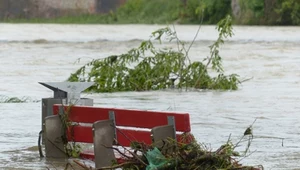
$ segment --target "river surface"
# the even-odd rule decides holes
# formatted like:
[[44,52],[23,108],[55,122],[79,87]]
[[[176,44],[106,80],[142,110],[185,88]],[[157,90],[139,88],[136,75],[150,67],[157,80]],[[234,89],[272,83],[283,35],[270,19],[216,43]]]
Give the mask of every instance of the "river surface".
[[[96,106],[170,111],[182,111],[190,113],[193,133],[198,141],[213,150],[227,142],[229,135],[233,143],[237,142],[247,128],[255,121],[253,128],[254,137],[250,149],[251,154],[240,161],[246,165],[263,165],[266,170],[275,169],[293,170],[300,169],[300,57],[300,27],[253,27],[235,26],[234,30],[235,34],[221,49],[225,73],[229,74],[234,73],[239,74],[241,79],[250,79],[241,84],[238,91],[196,91],[182,92],[174,90],[91,94],[82,94],[82,97],[93,98]],[[54,161],[39,157],[37,147],[38,134],[41,129],[41,98],[52,97],[52,91],[42,86],[37,82],[61,82],[66,80],[69,75],[81,66],[92,59],[105,57],[114,54],[120,54],[125,53],[130,49],[138,46],[141,41],[148,39],[152,31],[166,26],[158,25],[59,25],[44,24],[0,24],[0,94],[3,102],[5,96],[9,97],[28,98],[28,103],[0,103],[0,169],[63,169],[62,165],[56,165]],[[214,26],[203,26],[190,52],[190,59],[195,60],[203,60],[209,53],[209,45],[218,37]],[[180,39],[190,43],[196,33],[198,26],[175,26]],[[248,143],[242,143],[238,150],[243,151]],[[170,44],[176,49],[176,43]]]

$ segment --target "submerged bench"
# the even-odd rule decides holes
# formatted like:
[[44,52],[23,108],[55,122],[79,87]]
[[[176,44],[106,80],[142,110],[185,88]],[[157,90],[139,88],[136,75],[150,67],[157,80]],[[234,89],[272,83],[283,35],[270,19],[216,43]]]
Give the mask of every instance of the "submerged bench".
[[54,115],[52,116],[46,117],[45,122],[47,139],[45,143],[46,155],[48,157],[65,157],[64,148],[61,138],[64,132],[62,131],[63,127],[59,114],[63,114],[67,109],[69,121],[73,123],[67,134],[67,140],[73,142],[94,143],[94,152],[88,151],[83,151],[80,155],[81,158],[90,159],[94,160],[96,168],[99,168],[111,165],[112,161],[118,160],[115,155],[113,149],[109,149],[114,145],[118,145],[126,147],[130,146],[131,142],[137,142],[144,143],[149,145],[168,138],[173,138],[185,143],[190,142],[191,136],[182,135],[182,133],[187,134],[191,131],[189,113],[160,112],[154,111],[134,110],[110,108],[93,107],[85,106],[70,106],[72,107],[57,105],[53,106]]

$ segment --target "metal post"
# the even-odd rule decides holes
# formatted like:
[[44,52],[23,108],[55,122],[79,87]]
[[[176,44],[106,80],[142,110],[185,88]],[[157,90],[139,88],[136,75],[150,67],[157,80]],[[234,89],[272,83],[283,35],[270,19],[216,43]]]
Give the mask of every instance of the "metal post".
[[109,119],[113,121],[113,124],[114,128],[113,126],[114,130],[114,137],[117,142],[117,131],[116,126],[115,115],[114,111],[109,111]]
[[174,116],[168,116],[168,125],[172,125],[173,126],[173,130],[174,134],[173,134],[176,139],[176,127],[175,120]]
[[[45,132],[46,127],[48,132],[49,131],[52,131],[48,129],[52,127],[52,125],[48,127],[45,126],[45,118],[53,115],[53,105],[56,104],[61,104],[68,105],[72,104],[77,105],[81,105],[92,106],[93,104],[93,99],[84,98],[80,98],[80,93],[86,89],[94,84],[93,82],[46,82],[48,83],[42,82],[38,82],[42,85],[52,90],[54,93],[52,98],[43,98],[42,101],[42,121],[41,119],[42,126],[42,130],[44,134],[42,138],[42,143],[45,144],[45,139],[49,139],[54,135],[48,136]],[[50,154],[52,158],[54,156],[49,153],[47,154],[48,150],[46,144],[45,146],[46,152],[46,156]],[[60,131],[57,132],[60,133]]]

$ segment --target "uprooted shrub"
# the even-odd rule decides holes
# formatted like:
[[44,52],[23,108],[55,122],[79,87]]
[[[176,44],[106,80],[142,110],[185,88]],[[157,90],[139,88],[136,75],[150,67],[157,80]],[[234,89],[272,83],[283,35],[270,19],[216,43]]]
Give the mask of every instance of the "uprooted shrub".
[[[189,52],[194,40],[187,49],[184,43],[179,40],[175,30],[170,29],[169,27],[160,29],[152,33],[150,39],[142,42],[138,48],[134,48],[124,54],[110,56],[103,59],[96,59],[84,65],[69,77],[67,81],[78,81],[82,82],[87,81],[92,81],[96,83],[89,90],[96,92],[136,91],[159,90],[168,88],[189,89],[210,89],[233,90],[238,89],[239,80],[238,75],[233,74],[225,76],[222,64],[222,59],[219,53],[219,49],[226,39],[233,35],[231,21],[231,17],[229,16],[220,21],[217,26],[219,33],[218,39],[210,46],[210,53],[208,57],[205,57],[203,61],[191,61],[189,57]],[[166,42],[161,39],[166,38],[167,42],[176,41],[178,46],[177,50],[170,48],[156,48],[155,41],[157,41],[161,44]],[[217,76],[214,77],[210,76],[209,71],[217,72]]]

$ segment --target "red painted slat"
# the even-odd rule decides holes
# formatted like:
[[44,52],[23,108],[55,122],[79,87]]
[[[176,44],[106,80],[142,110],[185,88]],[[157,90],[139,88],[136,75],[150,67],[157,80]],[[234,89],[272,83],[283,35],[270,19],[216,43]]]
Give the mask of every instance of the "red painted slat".
[[[130,146],[130,143],[134,141],[137,142],[141,142],[149,145],[152,144],[151,133],[150,131],[141,130],[123,129],[117,128],[117,138],[119,145],[126,147]],[[93,143],[93,136],[92,127],[86,126],[82,126],[78,125],[70,128],[68,132],[68,140],[71,141],[89,143]],[[180,134],[177,134],[177,140],[180,142],[185,143],[189,143],[193,140],[193,136],[188,133],[184,135],[184,136]]]
[[[146,143],[147,144],[151,144],[151,133],[148,131],[137,130],[127,129],[121,129],[117,128],[117,138],[119,145],[123,146],[125,147],[130,146],[131,141],[142,142]],[[71,141],[87,143],[93,143],[93,136],[92,127],[87,126],[83,126],[78,125],[78,126],[72,126],[68,132],[68,140]]]
[[195,139],[194,136],[190,133],[184,133],[182,134],[177,134],[176,137],[178,142],[181,143],[187,144],[192,142],[196,140]]
[[[70,109],[68,115],[69,113],[69,119],[73,121],[74,122],[89,123],[93,123],[100,120],[105,120],[109,119],[109,115],[108,112],[112,109],[107,108],[103,108],[99,109],[95,107],[79,106],[71,106],[71,108],[68,108],[68,106],[64,106],[66,113],[68,109]],[[54,105],[53,108],[54,115],[58,114],[60,105]]]
[[92,150],[86,150],[80,153],[80,158],[85,159],[92,160],[93,162],[95,158],[94,154],[94,151]]
[[[149,139],[150,134],[146,133],[148,132],[143,132],[137,136],[142,137],[140,138],[135,138],[134,135],[136,134],[132,134],[130,130],[126,130],[122,129],[117,133],[118,135],[119,143],[121,144],[122,142],[122,146],[130,146],[130,141],[136,141],[143,142],[147,144],[151,144],[151,139]],[[184,133],[186,134],[177,134],[177,141],[181,142],[179,143],[184,143],[186,144],[191,142],[195,140],[194,139],[193,135],[189,133]],[[82,152],[81,151],[80,156],[81,158],[86,159],[94,160],[95,159],[94,152],[93,150],[86,150]],[[118,163],[120,163],[124,161],[121,157],[118,157],[121,155],[116,154],[116,157],[118,161]],[[142,138],[143,135],[147,135],[146,138]],[[123,135],[125,135],[130,138],[128,139]]]
[[[90,150],[86,150],[88,151],[84,151],[80,153],[80,158],[85,159],[91,160],[94,161],[95,159],[94,151]],[[115,153],[116,159],[118,164],[120,164],[126,162],[126,160],[117,153]]]
[[[114,111],[115,115],[116,123],[117,126],[124,126],[144,128],[152,128],[156,126],[166,125],[168,123],[167,116],[174,116],[175,118],[176,130],[183,132],[191,132],[189,113],[160,112],[153,111],[133,110],[124,109],[108,108],[92,107],[84,106],[72,106],[69,115],[70,120],[76,122],[89,123],[93,123],[99,120],[105,120],[109,118],[109,111]],[[59,105],[55,105],[53,111],[54,109],[54,114],[57,114]]]
[[127,147],[128,146],[130,146],[130,143],[136,141],[134,142],[139,142],[144,143],[150,145],[152,142],[151,136],[151,132],[149,131],[140,131],[128,129],[117,129],[117,140],[119,144],[119,145]]
[[116,120],[116,124],[119,126],[129,126],[145,128],[152,128],[156,126],[167,125],[168,123],[167,116],[174,116],[175,120],[176,130],[178,131],[189,132],[190,130],[190,123],[189,114],[185,113],[181,113],[161,112],[150,111],[132,110],[118,109],[114,109]]
[[79,126],[73,126],[69,128],[68,135],[68,140],[71,141],[87,143],[93,143],[93,136],[92,127],[87,126],[83,126],[77,125]]

